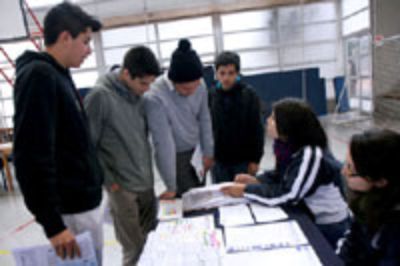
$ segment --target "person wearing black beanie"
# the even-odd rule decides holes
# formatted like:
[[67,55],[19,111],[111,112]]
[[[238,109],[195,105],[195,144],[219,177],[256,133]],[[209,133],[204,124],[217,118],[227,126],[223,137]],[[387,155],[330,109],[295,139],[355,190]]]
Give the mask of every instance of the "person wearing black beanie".
[[[198,179],[199,175],[203,177],[213,164],[214,147],[210,114],[208,106],[208,93],[205,83],[202,79],[203,75],[203,67],[200,59],[195,50],[193,50],[190,41],[186,39],[179,40],[177,49],[173,53],[169,71],[164,75],[158,78],[152,85],[150,91],[145,94],[145,107],[150,133],[152,137],[155,150],[156,161],[159,172],[168,190],[160,195],[160,199],[169,199],[180,196],[189,189],[200,186],[202,182]],[[192,167],[191,160],[197,146],[201,147],[203,170],[201,174]]]
[[191,48],[191,44],[188,39],[183,39],[179,41],[178,48],[173,52],[172,59],[168,73],[168,78],[172,81],[176,83],[182,83],[194,81],[202,78],[203,74],[203,67],[199,57],[196,52],[196,51]]

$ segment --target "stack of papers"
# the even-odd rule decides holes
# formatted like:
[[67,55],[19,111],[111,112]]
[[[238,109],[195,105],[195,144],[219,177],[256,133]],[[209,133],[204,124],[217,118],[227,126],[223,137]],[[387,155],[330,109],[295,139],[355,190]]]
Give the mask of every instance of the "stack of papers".
[[175,200],[163,200],[159,201],[158,218],[160,221],[164,221],[174,219],[182,218],[183,213],[182,210],[182,200],[177,199]]
[[257,223],[263,223],[276,221],[288,219],[288,215],[279,207],[270,207],[263,205],[261,205],[256,203],[252,203],[251,202],[250,207]]
[[49,245],[44,245],[25,248],[18,248],[13,250],[13,255],[17,266],[84,266],[96,266],[98,265],[95,251],[92,238],[89,232],[86,232],[82,234],[77,236],[76,239],[81,251],[81,257],[72,260],[70,259],[63,260],[56,255],[54,248]]
[[273,249],[292,247],[296,247],[302,245],[307,245],[308,241],[297,222],[290,220],[291,221],[242,227],[229,227],[225,228],[226,250],[229,253],[247,251],[255,251]]
[[164,266],[180,266],[195,265],[193,266],[207,265],[216,266],[221,265],[221,257],[224,250],[222,231],[214,228],[214,224],[213,217],[210,215],[193,218],[186,218],[159,223],[157,229],[149,234],[142,254],[139,261],[138,265],[143,266],[151,265]]
[[183,211],[189,211],[207,209],[214,208],[226,205],[230,205],[246,203],[249,201],[244,198],[235,198],[228,196],[224,194],[220,191],[222,187],[233,184],[231,183],[220,183],[222,184],[212,185],[205,187],[192,189],[189,191],[183,194],[182,198],[183,202]]
[[219,208],[220,220],[221,225],[226,226],[224,227],[231,226],[236,226],[254,224],[254,220],[251,214],[250,210],[246,204],[238,204],[240,205],[228,206],[224,206]]

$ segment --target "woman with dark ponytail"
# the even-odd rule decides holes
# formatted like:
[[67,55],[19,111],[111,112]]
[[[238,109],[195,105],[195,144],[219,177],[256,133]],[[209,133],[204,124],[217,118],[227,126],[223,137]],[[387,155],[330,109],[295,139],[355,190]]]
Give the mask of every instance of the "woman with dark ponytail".
[[293,205],[303,209],[309,214],[317,226],[332,246],[336,248],[337,240],[343,237],[350,224],[348,207],[341,193],[340,181],[341,177],[341,167],[329,151],[327,136],[317,117],[308,104],[303,101],[295,99],[284,99],[274,104],[272,113],[267,122],[267,134],[275,141],[274,152],[276,159],[276,167],[271,171],[267,171],[255,177],[245,174],[236,175],[234,184],[222,188],[223,192],[234,197],[243,197],[262,202],[267,205],[273,206],[284,205]]
[[387,130],[373,130],[353,136],[349,148],[346,165],[343,169],[343,173],[346,177],[349,189],[350,205],[354,213],[354,221],[345,239],[339,245],[338,252],[347,265],[400,265],[400,152],[400,134]]

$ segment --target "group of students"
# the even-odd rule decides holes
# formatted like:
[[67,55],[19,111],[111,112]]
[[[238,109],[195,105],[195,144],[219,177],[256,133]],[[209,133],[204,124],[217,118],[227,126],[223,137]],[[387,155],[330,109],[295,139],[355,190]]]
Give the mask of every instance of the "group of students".
[[400,159],[400,134],[386,130],[369,131],[353,136],[344,168],[334,157],[330,151],[327,137],[316,115],[305,102],[293,99],[284,99],[274,104],[266,125],[267,133],[274,141],[275,169],[257,175],[264,147],[264,128],[262,123],[260,100],[250,86],[240,79],[240,58],[236,53],[224,52],[217,56],[215,63],[217,83],[208,90],[203,80],[203,67],[199,57],[188,40],[181,40],[172,55],[168,71],[163,75],[156,58],[150,49],[143,46],[134,47],[125,54],[122,65],[99,77],[91,92],[82,101],[71,78],[69,68],[78,67],[90,53],[91,34],[101,29],[101,23],[75,5],[65,2],[52,8],[45,17],[44,30],[45,52],[26,52],[17,59],[17,73],[15,86],[14,157],[16,173],[26,205],[41,225],[58,255],[63,258],[76,256],[81,253],[74,236],[85,231],[91,231],[100,265],[103,241],[101,212],[102,186],[106,188],[116,236],[123,249],[123,265],[136,265],[145,242],[147,233],[156,226],[157,198],[155,194],[152,155],[154,150],[156,166],[167,189],[158,199],[174,199],[190,189],[204,184],[190,162],[197,146],[201,148],[203,163],[202,178],[211,169],[213,183],[232,181],[230,185],[223,187],[222,191],[230,196],[261,200],[269,205],[294,205],[306,212],[347,265],[400,265],[400,186],[397,163]]

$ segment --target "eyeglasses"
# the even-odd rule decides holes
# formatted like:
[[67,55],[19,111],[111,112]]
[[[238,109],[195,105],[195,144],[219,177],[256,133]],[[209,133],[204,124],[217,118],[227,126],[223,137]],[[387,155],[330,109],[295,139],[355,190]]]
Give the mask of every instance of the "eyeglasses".
[[354,169],[353,165],[348,162],[345,162],[345,166],[349,174],[348,173],[349,177],[358,177],[361,175],[357,173]]

